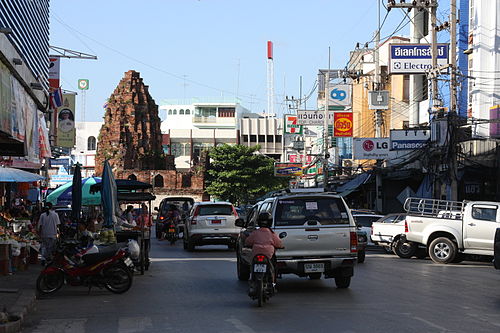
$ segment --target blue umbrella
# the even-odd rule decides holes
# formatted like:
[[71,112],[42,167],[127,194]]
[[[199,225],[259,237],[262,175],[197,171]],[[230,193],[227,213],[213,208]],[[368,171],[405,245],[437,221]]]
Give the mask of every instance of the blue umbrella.
[[[81,180],[82,186],[82,206],[93,206],[101,204],[101,197],[99,192],[95,193],[91,193],[90,190],[91,186],[102,181],[100,177],[90,177],[88,178],[84,178]],[[68,182],[60,186],[49,194],[46,199],[46,201],[58,206],[66,206],[72,204],[72,182]]]
[[45,178],[40,175],[24,171],[19,169],[2,166],[0,169],[0,182],[32,182],[44,179]]
[[109,228],[113,227],[115,215],[118,208],[117,195],[117,188],[114,176],[110,166],[108,160],[105,160],[102,178],[101,200],[103,208],[104,221],[103,226]]
[[81,216],[82,198],[82,185],[81,168],[79,163],[77,163],[74,172],[72,184],[71,189],[72,187],[72,219],[75,221],[79,221]]

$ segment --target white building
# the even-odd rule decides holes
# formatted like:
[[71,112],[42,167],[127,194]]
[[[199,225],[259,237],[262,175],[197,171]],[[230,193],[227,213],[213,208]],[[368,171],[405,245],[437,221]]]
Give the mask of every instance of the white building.
[[102,122],[75,122],[76,132],[76,143],[74,148],[71,153],[74,163],[79,162],[82,166],[82,177],[89,177],[95,174],[95,158],[97,146],[97,141],[100,130],[103,124]]
[[[500,104],[500,1],[488,1],[470,0],[469,23],[469,81],[468,85],[469,93],[469,116],[478,119],[495,119],[500,118],[498,114],[490,116],[490,108]],[[486,137],[490,136],[490,127],[497,128],[496,124],[483,123],[477,125],[472,128],[473,135],[477,137]],[[495,137],[500,137],[498,130],[493,130],[491,135]]]

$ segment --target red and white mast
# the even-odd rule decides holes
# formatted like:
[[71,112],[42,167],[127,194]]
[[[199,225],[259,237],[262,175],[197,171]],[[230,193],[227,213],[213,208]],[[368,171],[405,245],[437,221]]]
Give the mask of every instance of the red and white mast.
[[268,99],[267,112],[266,110],[267,115],[275,116],[274,109],[274,75],[273,52],[273,44],[271,41],[267,41],[267,94]]

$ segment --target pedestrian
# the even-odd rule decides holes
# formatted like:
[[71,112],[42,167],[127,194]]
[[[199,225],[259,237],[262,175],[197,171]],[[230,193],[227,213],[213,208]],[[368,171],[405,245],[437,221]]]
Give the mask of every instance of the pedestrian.
[[41,247],[42,261],[42,265],[44,265],[46,261],[51,259],[55,248],[56,242],[58,235],[58,227],[60,224],[59,216],[56,212],[52,210],[52,203],[45,203],[44,212],[40,216],[38,224],[38,229],[40,237],[42,242]]
[[129,225],[135,226],[136,224],[135,219],[134,221],[133,207],[132,205],[128,205],[126,208],[125,212],[123,213],[122,218],[126,220]]
[[141,209],[140,214],[137,219],[137,225],[141,227],[144,231],[144,244],[146,263],[146,270],[149,266],[149,261],[150,239],[150,229],[153,223],[152,222],[152,218],[150,213],[149,213],[147,205],[143,203],[142,205],[141,203]]

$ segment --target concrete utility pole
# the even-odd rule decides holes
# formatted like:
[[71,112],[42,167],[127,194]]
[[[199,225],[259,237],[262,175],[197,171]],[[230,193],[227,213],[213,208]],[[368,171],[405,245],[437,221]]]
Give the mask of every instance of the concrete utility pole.
[[330,52],[330,46],[328,49],[328,68],[325,79],[325,98],[324,115],[323,149],[323,155],[324,159],[323,164],[324,190],[328,188],[328,162],[329,158],[328,147],[328,126],[329,104],[329,94],[330,72],[330,65],[331,67],[330,60],[331,59]]
[[437,12],[437,0],[431,0],[429,5],[430,9],[431,33],[431,46],[432,68],[431,78],[432,80],[432,91],[431,89],[434,110],[432,111],[436,112],[438,107],[440,107],[442,103],[438,99],[438,73],[439,71],[437,63],[437,26],[436,22],[437,20],[436,16]]
[[457,160],[456,137],[455,133],[456,129],[457,109],[457,90],[456,67],[457,27],[457,13],[456,0],[451,0],[450,3],[450,72],[451,70],[450,79],[450,111],[448,115],[448,122],[452,122],[450,127],[448,126],[450,138],[449,143],[451,146],[449,159],[450,161],[450,200],[457,201],[458,199],[458,186],[457,177],[458,171]]

